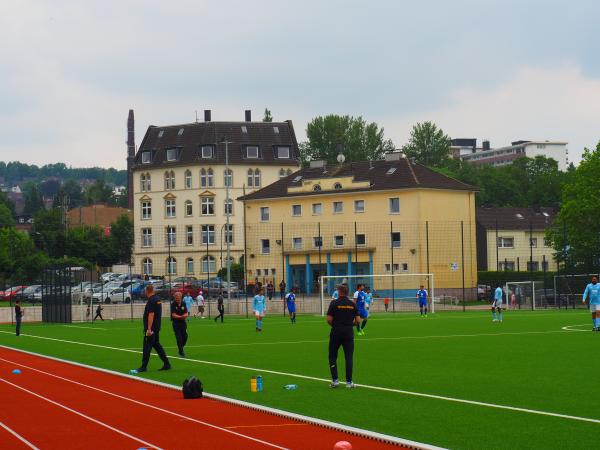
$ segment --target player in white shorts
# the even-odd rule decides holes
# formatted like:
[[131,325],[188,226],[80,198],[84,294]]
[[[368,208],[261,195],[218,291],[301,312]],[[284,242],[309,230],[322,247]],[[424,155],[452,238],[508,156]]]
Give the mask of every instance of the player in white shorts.
[[589,308],[592,315],[593,327],[593,331],[600,331],[600,284],[598,284],[598,279],[594,276],[591,281],[591,283],[587,285],[583,294],[582,302],[585,303],[587,298],[589,301]]
[[[502,322],[503,318],[502,313],[503,293],[502,289],[499,284],[498,284],[495,290],[494,295],[494,299],[491,306],[492,310],[493,320],[495,322]],[[495,316],[498,311],[498,318]]]

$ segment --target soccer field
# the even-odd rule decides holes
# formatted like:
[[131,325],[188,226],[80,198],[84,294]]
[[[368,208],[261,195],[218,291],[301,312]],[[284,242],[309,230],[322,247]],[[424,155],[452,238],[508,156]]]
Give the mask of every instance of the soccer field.
[[[413,314],[381,314],[372,316],[366,329],[366,336],[356,338],[354,381],[360,385],[356,390],[330,389],[327,356],[328,327],[320,316],[299,316],[296,326],[280,316],[266,316],[263,333],[255,333],[253,319],[227,318],[224,324],[198,319],[190,321],[187,359],[176,358],[175,342],[170,323],[164,320],[161,338],[174,368],[168,372],[156,372],[162,363],[154,354],[147,373],[142,376],[178,385],[190,374],[198,375],[208,392],[426,443],[456,449],[597,448],[597,437],[600,433],[600,401],[595,384],[600,372],[600,359],[596,357],[600,335],[591,332],[590,314],[584,311],[547,311],[504,312],[504,323],[492,323],[490,312],[458,312],[438,313],[425,319]],[[107,321],[94,324],[54,325],[24,324],[21,338],[14,337],[14,327],[0,324],[0,344],[123,372],[140,366],[142,325],[140,321]],[[250,393],[250,377],[254,375],[263,375],[264,392]],[[299,385],[296,391],[285,390],[281,386],[293,383]],[[340,350],[340,374],[343,375],[343,354]]]

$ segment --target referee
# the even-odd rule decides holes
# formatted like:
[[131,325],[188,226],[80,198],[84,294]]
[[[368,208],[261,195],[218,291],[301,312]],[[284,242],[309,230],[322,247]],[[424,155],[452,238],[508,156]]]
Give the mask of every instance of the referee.
[[150,283],[146,288],[146,293],[147,301],[143,315],[144,333],[143,355],[142,364],[137,370],[137,372],[146,372],[152,348],[154,348],[163,362],[163,366],[160,370],[167,370],[171,369],[171,365],[159,340],[159,334],[161,326],[162,307],[160,298],[154,292],[154,286]]
[[182,292],[175,292],[174,296],[174,300],[171,304],[171,316],[172,324],[180,357],[185,357],[184,348],[188,339],[187,330],[187,325],[186,320],[189,315],[186,304],[182,300]]
[[329,363],[332,379],[331,388],[336,388],[339,386],[337,362],[338,350],[341,345],[343,348],[345,357],[346,383],[347,389],[356,387],[352,381],[354,342],[354,332],[353,327],[360,323],[360,319],[356,305],[348,297],[348,289],[347,285],[339,285],[337,289],[339,295],[338,299],[331,301],[327,314],[327,322],[332,328],[330,333],[329,348]]

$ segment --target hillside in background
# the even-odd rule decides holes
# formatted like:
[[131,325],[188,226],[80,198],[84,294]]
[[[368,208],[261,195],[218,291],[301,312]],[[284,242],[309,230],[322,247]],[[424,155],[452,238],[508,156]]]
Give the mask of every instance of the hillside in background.
[[63,182],[70,179],[82,182],[87,181],[102,180],[107,184],[115,186],[122,186],[126,185],[127,179],[127,171],[110,168],[90,167],[92,168],[72,168],[63,163],[48,164],[43,166],[31,165],[17,161],[7,162],[0,161],[0,184],[6,187],[19,186],[28,181],[37,182],[41,182],[45,180],[55,178]]

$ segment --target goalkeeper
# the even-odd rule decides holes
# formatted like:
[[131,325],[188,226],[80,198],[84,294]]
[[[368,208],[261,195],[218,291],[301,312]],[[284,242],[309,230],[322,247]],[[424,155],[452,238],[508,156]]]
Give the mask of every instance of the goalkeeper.
[[596,276],[591,278],[591,283],[587,285],[583,294],[582,302],[585,303],[587,298],[589,301],[589,308],[592,315],[593,329],[592,331],[600,331],[600,285],[598,284],[598,280]]

